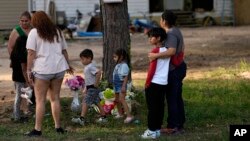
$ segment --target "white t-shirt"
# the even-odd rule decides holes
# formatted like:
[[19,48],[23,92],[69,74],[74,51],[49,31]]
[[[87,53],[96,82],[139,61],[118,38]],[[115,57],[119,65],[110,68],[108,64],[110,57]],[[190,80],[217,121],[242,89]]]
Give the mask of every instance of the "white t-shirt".
[[33,28],[30,32],[28,36],[26,47],[28,49],[34,50],[36,53],[36,57],[34,61],[32,71],[34,71],[38,73],[39,74],[53,74],[67,70],[69,67],[67,62],[63,54],[62,55],[62,50],[66,49],[67,47],[66,41],[65,40],[63,36],[63,38],[59,38],[59,42],[56,41],[56,37],[55,40],[55,42],[51,43],[40,38],[38,34],[37,29]]
[[[166,85],[168,84],[168,80],[169,66],[170,58],[166,58],[160,59],[161,58],[157,59],[157,62],[156,69],[155,73],[151,82],[154,83],[162,85]],[[159,51],[159,52],[163,52],[167,50],[167,48],[163,47],[161,47]]]
[[87,86],[95,84],[96,78],[96,73],[99,71],[93,62],[91,62],[91,63],[85,66],[84,71],[85,81],[85,85]]

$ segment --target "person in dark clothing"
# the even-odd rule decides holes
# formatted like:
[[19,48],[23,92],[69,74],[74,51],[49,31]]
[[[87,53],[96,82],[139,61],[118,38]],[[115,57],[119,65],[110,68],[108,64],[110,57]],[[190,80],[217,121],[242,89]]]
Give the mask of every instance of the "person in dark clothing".
[[[12,71],[13,69],[12,75],[12,79],[14,82],[16,94],[14,103],[13,112],[13,120],[16,121],[22,120],[20,107],[21,105],[21,89],[26,87],[29,86],[28,80],[26,72],[27,68],[27,53],[26,46],[27,36],[19,36],[16,40],[16,42],[12,51],[11,54],[10,58],[12,63]],[[28,102],[25,106],[24,114],[25,113],[29,113],[29,111]]]
[[149,59],[152,60],[159,58],[162,58],[171,57],[170,61],[169,70],[167,90],[166,98],[167,100],[168,113],[167,124],[167,128],[163,128],[161,129],[161,133],[173,134],[181,133],[185,130],[183,130],[185,121],[185,116],[184,103],[182,97],[182,87],[183,83],[182,82],[186,75],[187,66],[184,60],[184,40],[181,31],[175,26],[176,20],[177,19],[175,14],[171,11],[167,10],[165,10],[162,15],[160,22],[161,27],[164,28],[168,36],[168,37],[165,43],[165,47],[168,48],[167,51],[159,53],[149,53]]

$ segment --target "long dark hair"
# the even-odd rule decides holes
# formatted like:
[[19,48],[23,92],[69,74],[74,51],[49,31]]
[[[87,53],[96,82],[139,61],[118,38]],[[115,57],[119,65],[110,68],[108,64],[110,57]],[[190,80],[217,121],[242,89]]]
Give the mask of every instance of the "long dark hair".
[[128,74],[129,78],[128,76],[128,81],[131,81],[131,66],[130,57],[126,50],[122,48],[120,48],[116,50],[114,54],[118,56],[118,59],[116,63],[116,64],[120,63],[118,62],[122,57],[122,61],[126,62],[128,66],[130,69],[129,76]]
[[117,65],[118,63],[118,62],[121,58],[123,62],[124,60],[128,65],[130,68],[130,57],[126,50],[122,48],[120,48],[115,51],[115,55],[119,56],[118,57],[118,59],[116,63]]
[[[32,19],[31,21],[34,28],[36,28],[38,33],[39,37],[51,43],[54,42],[54,37],[56,37],[56,41],[59,42],[59,36],[62,38],[62,34],[58,27],[55,25],[44,11],[38,11],[33,14]],[[58,34],[59,31],[59,35]]]

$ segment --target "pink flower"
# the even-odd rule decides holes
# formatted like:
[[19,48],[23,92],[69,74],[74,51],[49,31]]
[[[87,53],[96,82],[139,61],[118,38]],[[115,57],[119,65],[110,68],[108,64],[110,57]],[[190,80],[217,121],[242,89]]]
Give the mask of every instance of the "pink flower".
[[76,91],[84,87],[85,83],[84,79],[80,76],[76,75],[78,76],[73,76],[72,78],[66,79],[65,83],[71,90]]

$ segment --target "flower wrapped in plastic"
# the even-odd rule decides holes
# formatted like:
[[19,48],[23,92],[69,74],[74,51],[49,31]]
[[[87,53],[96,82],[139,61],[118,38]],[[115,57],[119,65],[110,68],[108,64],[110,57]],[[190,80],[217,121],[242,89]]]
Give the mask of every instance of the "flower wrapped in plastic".
[[77,75],[78,76],[74,76],[70,78],[66,79],[65,84],[73,91],[78,91],[79,90],[85,86],[85,82],[83,78],[81,76]]
[[79,100],[79,94],[81,89],[84,88],[85,84],[85,83],[84,79],[80,76],[76,75],[78,76],[73,76],[72,78],[66,79],[65,84],[69,87],[73,94],[73,99],[71,105],[71,109],[73,112],[77,112],[80,111],[81,107]]

